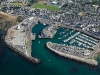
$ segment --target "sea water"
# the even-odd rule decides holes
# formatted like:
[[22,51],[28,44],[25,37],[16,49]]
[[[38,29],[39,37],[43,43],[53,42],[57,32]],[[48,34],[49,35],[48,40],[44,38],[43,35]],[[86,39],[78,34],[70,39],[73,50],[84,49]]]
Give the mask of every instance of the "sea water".
[[[25,60],[21,57],[15,53],[13,52],[8,48],[4,45],[2,44],[4,43],[0,42],[0,75],[100,75],[100,63],[98,67],[92,67],[85,64],[80,63],[72,60],[70,60],[66,58],[61,57],[54,53],[53,53],[45,47],[46,42],[50,41],[56,43],[62,44],[66,44],[71,45],[69,44],[70,40],[69,41],[64,43],[63,40],[68,38],[72,35],[76,33],[77,31],[70,32],[73,30],[68,30],[63,34],[61,35],[59,35],[59,33],[64,31],[66,29],[58,29],[57,33],[54,37],[53,39],[39,39],[37,38],[40,33],[41,30],[45,27],[47,26],[44,26],[39,23],[40,24],[38,24],[34,27],[33,27],[32,31],[34,34],[35,32],[37,36],[35,41],[32,41],[32,56],[36,57],[40,59],[41,59],[42,62],[40,64],[36,65],[29,62]],[[68,35],[60,40],[57,38],[62,37],[63,37],[63,35],[68,33]],[[97,58],[98,61],[100,61],[100,58]]]

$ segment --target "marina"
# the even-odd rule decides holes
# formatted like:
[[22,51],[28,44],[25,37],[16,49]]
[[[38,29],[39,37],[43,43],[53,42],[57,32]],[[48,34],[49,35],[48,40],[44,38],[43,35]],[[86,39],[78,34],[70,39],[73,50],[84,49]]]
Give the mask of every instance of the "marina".
[[69,38],[65,40],[62,41],[66,42],[70,40],[76,36],[80,34],[80,32],[78,32]]

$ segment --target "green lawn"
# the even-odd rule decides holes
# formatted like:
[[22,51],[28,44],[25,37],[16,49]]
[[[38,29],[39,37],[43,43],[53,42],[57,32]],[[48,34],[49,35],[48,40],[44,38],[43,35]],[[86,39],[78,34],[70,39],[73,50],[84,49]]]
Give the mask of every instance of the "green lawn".
[[59,8],[55,6],[50,6],[42,4],[36,3],[38,4],[36,4],[31,7],[36,8],[45,8],[49,10],[52,10],[57,11],[61,8]]

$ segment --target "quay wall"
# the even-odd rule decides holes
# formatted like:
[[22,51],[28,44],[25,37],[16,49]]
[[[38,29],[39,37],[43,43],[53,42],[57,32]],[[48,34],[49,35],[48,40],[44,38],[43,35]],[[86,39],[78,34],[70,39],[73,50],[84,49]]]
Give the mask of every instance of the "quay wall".
[[61,56],[67,58],[79,61],[80,62],[82,62],[92,66],[98,66],[98,62],[96,60],[92,59],[87,59],[76,56],[68,54],[63,53],[56,50],[50,47],[48,44],[52,42],[47,42],[46,45],[47,48],[53,52],[56,53]]

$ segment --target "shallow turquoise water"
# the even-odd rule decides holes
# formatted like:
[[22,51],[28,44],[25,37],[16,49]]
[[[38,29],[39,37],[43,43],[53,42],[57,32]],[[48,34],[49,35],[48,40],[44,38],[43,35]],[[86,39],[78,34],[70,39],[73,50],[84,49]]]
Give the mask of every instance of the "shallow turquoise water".
[[[2,55],[0,55],[0,75],[100,75],[100,66],[96,67],[92,67],[85,64],[79,63],[80,62],[75,62],[75,61],[63,58],[53,53],[47,49],[45,47],[45,43],[49,41],[51,41],[57,43],[63,43],[63,40],[58,40],[58,37],[60,37],[59,33],[58,35],[57,33],[53,39],[37,39],[36,37],[36,40],[32,42],[32,56],[40,58],[42,61],[39,65],[35,65],[29,62],[28,62],[15,53],[11,51],[11,50],[7,48],[3,45],[2,44],[1,46],[2,42],[0,42],[0,49],[1,47],[0,51]],[[39,34],[39,32],[46,26],[44,26],[40,24],[39,24],[34,27],[32,32],[35,33]],[[59,28],[58,33],[64,30]],[[100,60],[99,56],[97,60],[100,61]],[[75,32],[73,34],[77,32],[75,30]],[[69,32],[72,30],[67,31]],[[70,34],[69,36],[71,36]],[[40,44],[39,42],[40,40]]]

